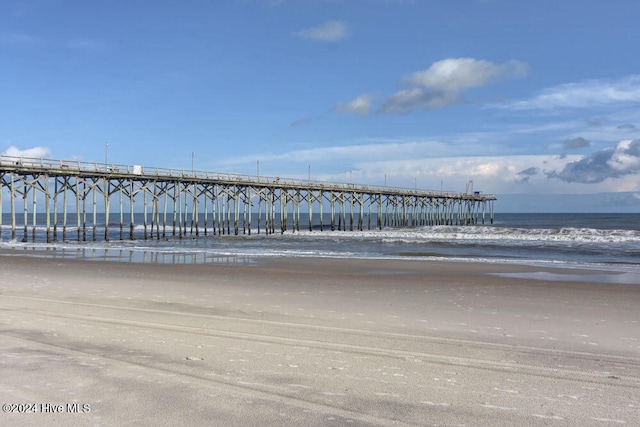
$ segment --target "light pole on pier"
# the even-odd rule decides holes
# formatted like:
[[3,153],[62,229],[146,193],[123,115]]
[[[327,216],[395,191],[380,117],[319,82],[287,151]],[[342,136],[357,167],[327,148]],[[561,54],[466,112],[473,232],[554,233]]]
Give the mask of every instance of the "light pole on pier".
[[105,143],[105,167],[108,168],[108,148],[109,144],[107,140]]

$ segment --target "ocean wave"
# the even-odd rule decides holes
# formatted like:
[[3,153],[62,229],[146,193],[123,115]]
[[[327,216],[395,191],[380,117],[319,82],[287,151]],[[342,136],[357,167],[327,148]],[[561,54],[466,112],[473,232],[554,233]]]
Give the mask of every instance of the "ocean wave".
[[[221,236],[210,233],[205,237],[203,232],[199,233],[201,239],[217,239],[222,242],[237,239],[255,241],[265,239],[282,242],[304,240],[324,241],[339,244],[351,241],[366,241],[386,243],[442,243],[515,244],[572,243],[597,244],[605,244],[622,243],[640,247],[640,231],[636,230],[613,229],[609,230],[590,228],[520,228],[485,226],[468,227],[462,226],[429,226],[431,227],[375,229],[360,231],[287,231],[283,234],[267,235],[263,233],[259,235],[254,232],[251,236],[241,234],[238,236],[225,234]],[[123,234],[124,240],[119,240],[119,232],[110,229],[111,244],[121,244],[129,246],[133,242],[146,241],[143,233],[143,226],[135,225],[136,240],[129,240],[128,230]],[[200,240],[188,233],[185,240],[166,232],[169,243],[182,246],[193,239]],[[75,242],[85,247],[93,242],[93,229],[86,228],[86,242]],[[77,239],[77,228],[68,227],[66,231],[69,244]],[[15,245],[20,243],[23,237],[23,230],[19,230],[16,239],[1,242],[5,244]],[[99,244],[103,246],[104,228],[97,227],[96,235]],[[38,227],[36,240],[44,243],[44,230]],[[32,233],[30,228],[26,237],[26,241],[32,241]],[[155,234],[149,228],[148,233],[150,240],[154,239]],[[62,231],[58,229],[56,235],[59,240],[62,236]]]
[[586,228],[568,228],[534,229],[480,226],[476,227],[452,226],[434,226],[411,229],[394,229],[372,230],[361,232],[332,231],[319,233],[299,232],[300,235],[311,236],[328,239],[339,237],[343,239],[377,239],[386,243],[406,243],[443,241],[447,242],[458,241],[473,241],[496,242],[503,241],[512,243],[517,241],[528,242],[586,242],[615,243],[619,242],[640,243],[640,231],[632,230],[609,230]]

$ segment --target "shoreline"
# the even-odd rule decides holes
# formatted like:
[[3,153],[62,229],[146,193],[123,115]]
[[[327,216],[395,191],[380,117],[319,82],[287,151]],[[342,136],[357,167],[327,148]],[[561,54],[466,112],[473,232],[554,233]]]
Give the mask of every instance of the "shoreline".
[[[548,261],[494,258],[479,259],[475,257],[471,258],[450,257],[441,255],[417,256],[399,254],[395,256],[363,257],[347,258],[351,261],[380,262],[397,262],[464,265],[485,265],[494,266],[496,276],[526,279],[554,281],[570,281],[575,282],[586,281],[600,283],[640,285],[640,266],[618,263],[556,263]],[[76,247],[68,248],[57,246],[29,247],[27,242],[26,246],[9,248],[0,246],[0,257],[29,257],[41,259],[46,258],[82,261],[148,265],[225,265],[260,266],[281,260],[322,260],[326,261],[346,259],[336,256],[324,256],[302,255],[283,256],[275,255],[266,256],[256,255],[208,254],[200,253],[194,254],[175,252],[169,252],[130,248],[114,248]],[[508,266],[508,272],[501,271]]]
[[[1,422],[14,425],[38,423],[121,425],[149,424],[288,425],[547,425],[551,423],[574,426],[640,422],[640,285],[548,280],[494,275],[536,273],[540,268],[530,266],[391,260],[292,258],[265,259],[256,264],[151,264],[13,255],[0,257],[0,349],[4,375],[0,380],[0,398],[7,403],[89,404],[88,413],[0,414]],[[591,275],[593,271],[551,269],[553,273]]]

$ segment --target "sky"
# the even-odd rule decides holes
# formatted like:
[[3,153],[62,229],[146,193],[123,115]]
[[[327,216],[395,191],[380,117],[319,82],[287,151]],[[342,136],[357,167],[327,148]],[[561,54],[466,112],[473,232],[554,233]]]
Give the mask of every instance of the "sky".
[[469,189],[497,195],[496,212],[640,212],[640,54],[640,3],[636,0],[432,0],[309,0],[141,1],[3,0],[0,4],[0,154],[20,156],[221,172],[463,192]]

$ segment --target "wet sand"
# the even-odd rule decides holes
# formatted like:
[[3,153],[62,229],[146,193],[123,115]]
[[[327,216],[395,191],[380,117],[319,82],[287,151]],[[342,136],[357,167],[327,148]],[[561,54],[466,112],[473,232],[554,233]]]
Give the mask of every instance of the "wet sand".
[[32,413],[2,413],[1,425],[360,425],[523,425],[580,426],[640,425],[640,285],[604,283],[592,279],[598,272],[498,265],[400,261],[319,259],[276,259],[238,265],[157,265],[28,257],[5,251],[0,253],[0,403],[29,405],[8,408]]

